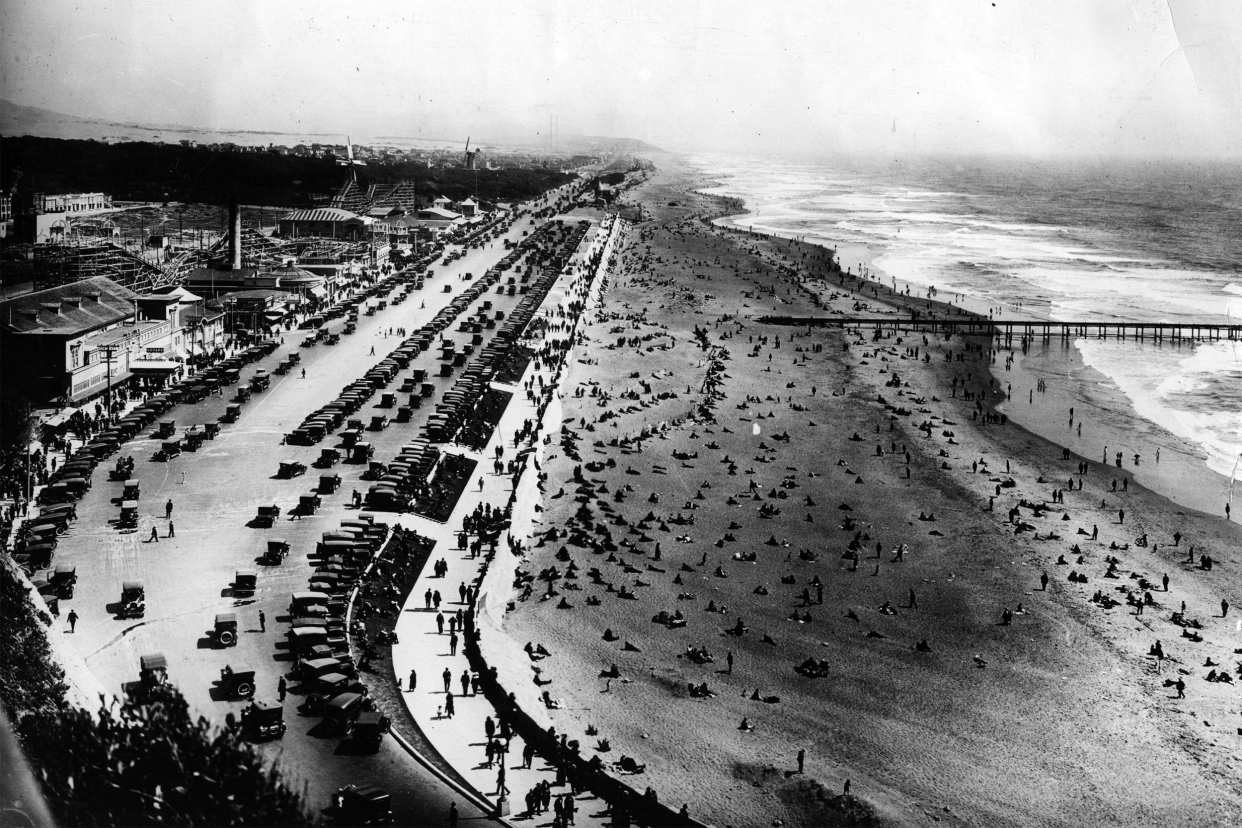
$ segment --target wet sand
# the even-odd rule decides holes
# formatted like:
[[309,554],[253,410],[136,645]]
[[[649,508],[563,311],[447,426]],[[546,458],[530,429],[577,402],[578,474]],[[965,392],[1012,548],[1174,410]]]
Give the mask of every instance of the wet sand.
[[[1239,603],[1240,528],[1212,516],[1180,513],[1134,483],[1122,497],[1103,490],[1108,481],[1095,462],[1063,506],[1050,501],[1082,461],[1018,425],[975,425],[976,402],[953,396],[952,377],[987,399],[988,360],[963,349],[962,339],[924,342],[920,334],[874,341],[836,328],[797,329],[754,322],[762,314],[848,313],[860,300],[881,313],[885,298],[844,293],[835,281],[814,287],[827,311],[817,309],[805,284],[772,266],[823,273],[815,250],[713,230],[696,218],[720,209],[718,201],[691,193],[705,182],[664,164],[665,169],[635,191],[650,220],[631,228],[601,308],[588,314],[561,387],[562,422],[547,424],[552,443],[543,447],[544,496],[521,569],[536,575],[553,566],[577,577],[542,581],[504,617],[511,638],[544,645],[552,654],[535,662],[519,652],[498,667],[503,683],[560,701],[547,720],[608,763],[627,753],[647,768],[628,782],[713,824],[1076,825],[1227,824],[1242,818],[1238,686],[1204,680],[1211,668],[1238,674],[1233,612],[1221,619],[1220,599]],[[1123,601],[1142,576],[1155,583],[1143,615]],[[1203,641],[1193,643],[1169,618],[1183,599]],[[1189,545],[1217,560],[1210,573],[1182,563]],[[1146,533],[1157,548],[1109,549]],[[685,626],[653,623],[659,612],[683,614]],[[1107,609],[1089,599],[1097,590],[1124,602]],[[1118,578],[1105,578],[1106,556],[1116,557]],[[696,698],[688,688],[705,682],[714,695]],[[796,671],[810,657],[822,677]],[[1185,700],[1164,683],[1184,679]],[[1087,584],[1068,582],[1071,569],[1087,574]],[[1166,659],[1146,655],[1160,638]],[[796,773],[798,749],[807,751],[804,773]],[[949,349],[967,361],[944,361]]]

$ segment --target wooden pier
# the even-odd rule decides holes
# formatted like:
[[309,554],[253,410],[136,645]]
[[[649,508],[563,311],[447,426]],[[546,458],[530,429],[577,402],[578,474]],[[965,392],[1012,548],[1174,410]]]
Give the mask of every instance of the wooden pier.
[[865,317],[841,316],[801,317],[766,316],[754,320],[760,323],[804,327],[836,327],[878,330],[907,330],[973,336],[1002,337],[1011,341],[1015,336],[1029,340],[1089,338],[1163,342],[1231,340],[1242,341],[1242,324],[1223,324],[1204,322],[1159,323],[1143,322],[1000,320],[977,317],[907,317],[886,315]]

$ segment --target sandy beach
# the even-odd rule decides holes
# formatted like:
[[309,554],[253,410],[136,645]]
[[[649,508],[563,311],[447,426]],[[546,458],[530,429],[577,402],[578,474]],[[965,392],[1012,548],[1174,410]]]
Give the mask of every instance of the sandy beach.
[[1012,423],[981,424],[1004,396],[990,381],[989,338],[925,340],[923,336],[756,323],[762,314],[901,313],[922,302],[830,273],[820,248],[728,232],[703,221],[727,206],[694,192],[708,183],[667,163],[626,198],[642,204],[647,220],[630,228],[600,307],[587,315],[561,387],[562,422],[543,451],[544,495],[521,572],[573,571],[551,588],[540,578],[504,618],[507,635],[550,650],[537,664],[517,657],[500,666],[502,682],[556,700],[547,718],[607,763],[629,755],[647,766],[630,784],[715,825],[1075,825],[1228,824],[1242,818],[1242,785],[1233,769],[1242,757],[1235,609],[1222,618],[1222,598],[1236,605],[1242,531],[1221,518],[1179,509],[1131,480],[1125,492],[1108,490],[1116,474]]

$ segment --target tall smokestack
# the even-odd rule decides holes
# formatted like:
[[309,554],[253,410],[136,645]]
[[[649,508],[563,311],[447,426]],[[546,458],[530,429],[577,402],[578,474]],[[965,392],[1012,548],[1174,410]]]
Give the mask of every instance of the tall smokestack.
[[241,269],[242,265],[241,220],[240,204],[238,200],[232,199],[229,205],[229,246],[230,268],[235,271]]

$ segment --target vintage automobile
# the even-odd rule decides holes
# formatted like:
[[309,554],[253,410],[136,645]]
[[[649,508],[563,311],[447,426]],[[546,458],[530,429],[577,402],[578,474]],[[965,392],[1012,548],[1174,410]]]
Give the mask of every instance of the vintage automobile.
[[213,422],[204,424],[204,432],[208,440],[213,440],[220,434],[220,426],[218,422]]
[[138,525],[138,502],[135,500],[122,500],[120,515],[118,521],[118,528],[125,529],[136,529]]
[[374,447],[368,442],[359,442],[354,445],[351,450],[351,458],[354,463],[368,463],[374,454]]
[[236,668],[226,664],[220,674],[219,688],[224,697],[231,699],[252,697],[255,691],[255,670],[247,664],[239,664]]
[[257,699],[252,701],[249,707],[244,709],[242,715],[243,730],[254,739],[281,738],[286,731],[287,727],[284,721],[283,704],[275,699]]
[[268,539],[266,552],[263,557],[263,562],[270,565],[280,565],[289,553],[290,546],[287,540],[283,538]]
[[156,452],[153,456],[154,460],[165,462],[169,461],[177,457],[182,453],[181,440],[167,440],[162,443],[161,449]]
[[304,464],[299,462],[279,462],[278,476],[283,479],[289,479],[306,473],[308,467]]
[[322,448],[319,455],[318,465],[322,468],[329,468],[340,462],[341,458],[341,452],[334,448]]
[[[323,727],[331,733],[349,735],[353,730],[359,716],[370,707],[371,703],[366,694],[366,689],[359,682],[346,679],[346,684],[352,688],[359,688],[361,692],[352,691],[336,694],[323,705]],[[311,705],[315,695],[313,692],[307,700],[307,706]],[[318,682],[324,682],[322,677]]]
[[237,421],[241,415],[241,405],[237,403],[231,403],[226,406],[225,412],[221,418],[223,421],[232,423]]
[[318,492],[321,494],[329,494],[333,493],[339,489],[341,485],[341,475],[333,473],[331,474],[324,474],[320,475]]
[[253,570],[236,570],[235,577],[232,587],[234,597],[246,597],[253,596],[257,587],[257,573]]
[[279,518],[281,511],[279,507],[275,505],[258,506],[256,516],[253,520],[253,524],[257,527],[266,528],[271,528]]
[[332,805],[322,812],[333,826],[383,826],[392,824],[391,797],[387,791],[374,785],[349,785],[341,788],[334,794]]
[[266,371],[260,368],[251,379],[250,386],[251,390],[256,392],[265,390],[270,387],[271,378]]
[[247,403],[252,397],[253,393],[251,388],[246,386],[239,386],[237,390],[234,398],[237,403]]
[[167,666],[167,659],[161,654],[148,654],[140,657],[140,679],[142,684],[149,687],[163,685],[168,682]]
[[140,481],[126,481],[123,487],[122,496],[122,501],[137,501],[141,498],[140,487]]
[[212,635],[221,645],[227,647],[236,645],[238,638],[238,623],[236,613],[219,613],[215,617]]
[[197,452],[207,437],[205,431],[194,429],[189,429],[185,435],[185,450],[190,451]]
[[158,439],[166,439],[172,436],[175,432],[176,428],[174,420],[164,420],[159,423],[159,427],[155,437]]
[[329,595],[316,591],[300,591],[292,594],[288,611],[293,618],[314,617],[322,617],[329,614],[329,605],[332,599]]
[[295,627],[288,631],[287,636],[291,653],[297,658],[307,657],[314,652],[313,648],[323,645],[330,647],[335,652],[344,652],[347,647],[344,635],[335,631],[330,631],[325,627]]
[[145,616],[145,589],[144,582],[139,580],[123,581],[122,591],[118,616],[122,618],[140,618]]
[[73,598],[77,580],[76,567],[71,564],[58,564],[53,572],[49,581],[55,591],[55,595],[61,600],[69,600]]
[[310,491],[299,496],[298,513],[301,515],[312,515],[316,513],[323,502],[316,491]]
[[[359,700],[349,707],[356,707],[352,712],[360,712],[362,699],[366,696],[367,690],[360,680],[340,673],[328,673],[303,684],[310,690],[302,705],[303,711],[309,715],[326,715],[329,703],[342,696],[357,696]],[[348,722],[352,725],[352,717]]]
[[382,742],[383,736],[391,730],[391,723],[388,717],[376,710],[365,710],[358,714],[353,724],[352,738],[372,752],[378,751]]
[[299,659],[294,669],[295,676],[304,681],[312,681],[324,675],[336,673],[352,677],[357,677],[357,670],[350,656],[336,656],[326,655],[320,657]]

